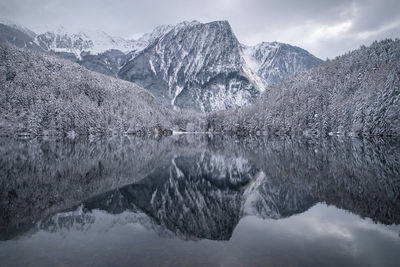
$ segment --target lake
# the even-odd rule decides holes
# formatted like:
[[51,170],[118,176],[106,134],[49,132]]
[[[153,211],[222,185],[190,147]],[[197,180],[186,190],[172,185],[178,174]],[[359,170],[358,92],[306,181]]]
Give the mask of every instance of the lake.
[[254,137],[241,138],[216,135],[188,134],[157,138],[126,136],[102,138],[46,139],[20,140],[0,138],[0,266],[398,266],[400,259],[400,146],[399,140],[377,138],[365,139],[337,136],[328,138]]

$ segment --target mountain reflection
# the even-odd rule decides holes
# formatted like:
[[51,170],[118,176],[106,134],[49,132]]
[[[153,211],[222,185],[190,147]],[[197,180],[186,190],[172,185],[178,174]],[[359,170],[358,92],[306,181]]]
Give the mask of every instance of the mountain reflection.
[[397,142],[388,140],[339,139],[335,138],[321,140],[280,138],[276,139],[249,138],[239,139],[217,136],[175,136],[158,140],[125,137],[108,140],[42,141],[36,140],[27,142],[2,140],[0,167],[1,239],[10,239],[41,230],[51,232],[64,231],[70,228],[84,230],[99,218],[99,211],[114,216],[116,220],[121,220],[121,214],[129,213],[130,217],[124,223],[141,223],[144,227],[153,229],[160,235],[176,236],[182,239],[200,239],[229,240],[240,219],[248,215],[254,215],[264,219],[280,219],[304,212],[317,203],[323,202],[384,224],[400,224],[400,181],[399,146]]

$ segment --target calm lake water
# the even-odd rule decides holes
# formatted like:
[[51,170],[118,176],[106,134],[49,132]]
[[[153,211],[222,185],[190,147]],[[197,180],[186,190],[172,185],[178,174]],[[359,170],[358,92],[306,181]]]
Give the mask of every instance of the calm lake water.
[[298,138],[235,138],[223,136],[183,135],[159,138],[120,137],[99,139],[51,140],[22,140],[0,139],[0,266],[400,266],[400,142],[393,140],[335,137],[324,139]]

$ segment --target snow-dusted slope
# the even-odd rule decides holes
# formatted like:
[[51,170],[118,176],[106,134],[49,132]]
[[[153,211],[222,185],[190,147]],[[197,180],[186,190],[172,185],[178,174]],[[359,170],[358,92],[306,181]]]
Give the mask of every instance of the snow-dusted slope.
[[322,61],[305,50],[288,44],[273,42],[264,42],[254,46],[243,46],[243,54],[248,66],[261,77],[266,80],[268,84],[280,82],[280,81],[288,78],[294,74],[300,72],[305,71],[321,63]]
[[55,31],[51,31],[41,34],[39,34],[34,41],[44,49],[59,52],[66,52],[75,54],[77,58],[81,58],[81,53],[84,52],[89,53],[93,55],[105,52],[112,49],[121,51],[125,53],[138,49],[138,43],[133,40],[127,40],[123,38],[111,36],[103,31],[98,30],[96,31],[82,31],[78,33],[74,33],[68,32],[65,28],[61,27]]
[[14,45],[19,47],[32,49],[37,50],[42,50],[34,41],[36,34],[30,30],[14,22],[4,19],[0,18],[0,41],[2,40],[10,43]]
[[241,106],[249,104],[262,88],[262,83],[260,79],[255,79],[256,75],[247,67],[241,54],[242,48],[227,21],[218,21],[204,24],[195,21],[180,23],[155,40],[145,49],[135,57],[128,61],[118,74],[121,78],[135,82],[148,89],[167,103],[175,107],[186,108],[191,108],[203,111],[220,110]]
[[140,39],[135,40],[136,45],[134,50],[130,51],[129,56],[129,60],[133,59],[139,53],[145,49],[146,47],[165,34],[171,30],[174,26],[172,25],[161,25],[157,27],[151,32],[143,35],[139,38]]

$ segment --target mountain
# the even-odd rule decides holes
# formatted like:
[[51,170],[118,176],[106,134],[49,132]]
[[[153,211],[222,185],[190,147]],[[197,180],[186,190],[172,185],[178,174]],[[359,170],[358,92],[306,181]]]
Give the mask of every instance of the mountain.
[[161,35],[152,42],[141,52],[130,58],[120,71],[118,77],[132,81],[148,89],[166,103],[174,107],[195,109],[203,112],[228,109],[247,105],[253,102],[256,96],[269,84],[278,82],[289,77],[298,72],[307,70],[321,63],[322,61],[301,48],[279,43],[264,43],[251,47],[240,44],[227,21],[217,21],[203,24],[196,21],[191,22],[184,22],[172,27],[166,27]]
[[304,49],[287,44],[275,42],[264,42],[254,46],[243,46],[244,55],[246,62],[252,69],[256,73],[261,77],[269,84],[277,83],[288,78],[297,73],[305,71],[320,64],[322,60],[314,56]]
[[142,49],[141,45],[144,45],[144,42],[140,43],[129,41],[116,37],[112,37],[101,31],[81,32],[77,34],[69,33],[63,28],[53,32],[48,32],[37,35],[29,29],[9,21],[0,19],[0,38],[18,47],[31,49],[50,53],[80,64],[88,69],[104,74],[116,77],[121,65],[125,60],[127,51],[131,52],[134,49],[138,50]]
[[208,123],[210,130],[244,134],[254,133],[261,134],[283,134],[344,135],[391,135],[398,136],[400,132],[399,105],[400,101],[400,61],[400,40],[389,40],[375,42],[369,47],[364,46],[359,49],[322,64],[308,72],[300,73],[279,84],[269,86],[255,105],[249,106],[237,111],[215,113],[208,116]]
[[187,108],[205,112],[209,111],[230,109],[250,104],[269,83],[274,83],[287,78],[297,72],[306,70],[322,62],[302,49],[285,44],[271,43],[265,43],[252,47],[245,46],[240,44],[227,21],[217,21],[203,24],[196,21],[180,23],[176,25],[166,25],[160,26],[136,40],[128,40],[118,37],[114,37],[102,31],[81,31],[77,33],[71,32],[62,27],[54,31],[50,31],[37,35],[25,27],[10,23],[6,25],[0,24],[0,37],[9,42],[19,47],[27,47],[52,53],[77,63],[89,69],[100,73],[134,82],[149,90],[165,105],[178,109]]
[[120,71],[119,77],[137,83],[143,87],[147,88],[166,103],[178,108],[191,108],[203,111],[226,109],[249,104],[262,89],[262,82],[246,65],[241,55],[241,45],[233,33],[229,23],[225,21],[218,21],[204,24],[194,21],[178,24],[152,43],[135,57],[127,62]]
[[44,51],[51,51],[62,57],[66,58],[83,66],[90,70],[111,76],[116,77],[121,66],[125,61],[127,52],[140,51],[147,44],[143,41],[137,42],[133,40],[129,40],[119,37],[114,37],[102,31],[81,31],[78,33],[72,33],[61,27],[55,31],[50,31],[40,34],[35,37],[35,43],[39,45]]
[[44,50],[57,52],[72,53],[79,59],[81,59],[81,54],[84,53],[94,55],[102,53],[112,49],[121,51],[125,53],[138,49],[137,42],[119,37],[113,37],[103,31],[97,30],[93,31],[87,30],[76,33],[70,32],[61,27],[55,31],[50,31],[37,35],[35,39],[36,43],[41,46]]

